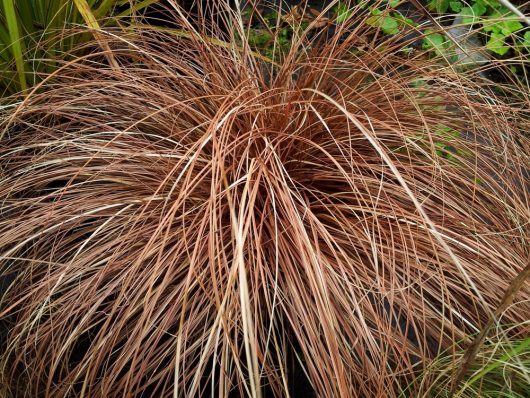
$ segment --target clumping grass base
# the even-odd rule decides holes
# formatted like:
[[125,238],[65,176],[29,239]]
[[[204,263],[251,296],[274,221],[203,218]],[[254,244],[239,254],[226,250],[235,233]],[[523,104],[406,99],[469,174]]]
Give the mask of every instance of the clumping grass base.
[[[296,36],[289,51],[271,59],[256,55],[247,45],[239,14],[223,10],[225,33],[200,21],[192,26],[179,10],[173,12],[178,30],[139,28],[105,34],[116,64],[110,68],[98,51],[65,65],[45,82],[46,89],[2,110],[0,154],[0,271],[17,278],[1,301],[0,316],[8,326],[0,357],[2,382],[14,397],[157,397],[300,396],[303,387],[322,397],[395,397],[409,385],[408,396],[428,393],[434,384],[412,383],[442,351],[455,370],[469,339],[487,323],[513,280],[530,261],[529,118],[530,100],[524,89],[507,96],[496,95],[488,82],[473,71],[458,71],[433,59],[400,53],[399,36],[383,38],[369,25],[350,20],[324,41],[317,34]],[[503,337],[503,344],[528,338],[529,284],[512,294],[513,303],[502,315],[502,323],[512,325]]]

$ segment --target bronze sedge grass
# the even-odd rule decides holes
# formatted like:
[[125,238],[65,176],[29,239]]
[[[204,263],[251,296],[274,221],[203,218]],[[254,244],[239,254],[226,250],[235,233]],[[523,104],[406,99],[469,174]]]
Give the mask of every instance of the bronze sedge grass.
[[[173,32],[137,26],[132,32],[107,31],[107,40],[119,69],[105,66],[105,56],[96,52],[65,65],[45,82],[46,92],[30,94],[23,102],[2,110],[3,138],[0,149],[0,269],[17,277],[2,299],[1,317],[10,323],[1,359],[3,383],[15,397],[264,396],[301,396],[294,379],[296,371],[319,397],[393,397],[443,350],[458,350],[489,321],[509,285],[530,260],[528,169],[528,94],[521,88],[508,98],[494,95],[485,79],[473,71],[457,71],[434,60],[399,55],[398,37],[370,41],[366,51],[354,52],[350,49],[366,45],[373,29],[352,19],[320,45],[301,36],[278,62],[254,56],[243,39],[242,45],[218,45],[246,35],[237,12],[222,11],[229,33],[207,26],[204,19],[193,25],[177,7],[172,13],[181,29]],[[502,315],[513,338],[528,338],[529,283],[513,293],[514,302]]]

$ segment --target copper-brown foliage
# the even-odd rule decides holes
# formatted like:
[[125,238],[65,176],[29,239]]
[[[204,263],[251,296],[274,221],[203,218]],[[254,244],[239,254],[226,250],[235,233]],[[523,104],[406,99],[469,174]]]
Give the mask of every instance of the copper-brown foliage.
[[[193,34],[192,27],[181,21],[183,31],[164,34],[137,28],[133,34],[107,36],[120,70],[105,67],[100,53],[65,66],[49,83],[48,90],[2,112],[0,153],[0,271],[18,276],[3,300],[0,314],[10,325],[1,359],[3,382],[16,397],[257,396],[302,396],[292,380],[306,374],[315,392],[322,397],[393,397],[437,352],[481,329],[498,305],[509,284],[530,260],[528,169],[528,97],[520,92],[518,102],[495,96],[480,77],[418,57],[403,59],[393,39],[380,45],[376,39],[357,56],[349,50],[367,44],[363,23],[339,41],[340,32],[319,45],[298,41],[278,66],[258,58],[246,49],[227,46],[211,38],[220,32]],[[530,312],[530,293],[527,282],[501,320],[514,325],[525,320]],[[226,16],[234,30],[238,29],[236,16]]]

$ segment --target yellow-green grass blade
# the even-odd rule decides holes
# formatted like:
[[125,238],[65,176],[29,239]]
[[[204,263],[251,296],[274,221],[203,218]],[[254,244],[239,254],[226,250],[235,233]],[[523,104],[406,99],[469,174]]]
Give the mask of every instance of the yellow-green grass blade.
[[86,24],[92,29],[99,30],[100,28],[99,24],[96,17],[92,11],[90,6],[87,2],[87,0],[73,0],[76,7],[83,18]]
[[523,340],[500,358],[497,360],[495,360],[487,366],[481,370],[470,379],[466,382],[462,389],[463,390],[472,385],[476,382],[480,380],[484,377],[489,373],[493,371],[497,368],[505,365],[507,361],[528,349],[530,346],[530,338],[528,338]]
[[103,17],[108,14],[108,12],[111,8],[115,6],[117,2],[117,0],[103,0],[99,6],[94,12],[94,14],[98,19]]
[[112,54],[110,47],[104,37],[104,36],[99,33],[100,29],[100,26],[95,16],[86,0],[74,0],[74,4],[83,18],[85,22],[90,28],[94,30],[94,36],[102,48],[106,53],[107,58],[111,67],[115,69],[120,69]]
[[9,33],[11,50],[15,60],[20,86],[22,91],[26,91],[27,87],[23,54],[23,49],[22,40],[19,32],[19,28],[15,10],[14,0],[3,0],[4,10],[7,28]]
[[[118,17],[127,17],[151,5],[159,2],[161,0],[145,0],[134,4],[133,6],[124,11],[120,14],[119,13]],[[125,2],[120,3],[125,5]]]

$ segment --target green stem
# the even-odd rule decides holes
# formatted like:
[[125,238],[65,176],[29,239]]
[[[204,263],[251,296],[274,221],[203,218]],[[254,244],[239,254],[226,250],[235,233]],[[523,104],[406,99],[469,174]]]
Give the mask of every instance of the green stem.
[[22,46],[22,41],[19,32],[18,24],[14,4],[14,0],[3,0],[4,9],[7,27],[9,32],[12,52],[15,59],[16,67],[19,79],[20,86],[22,91],[26,91],[27,87],[23,55]]

